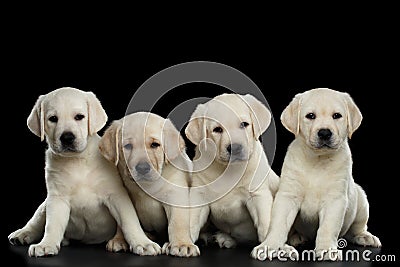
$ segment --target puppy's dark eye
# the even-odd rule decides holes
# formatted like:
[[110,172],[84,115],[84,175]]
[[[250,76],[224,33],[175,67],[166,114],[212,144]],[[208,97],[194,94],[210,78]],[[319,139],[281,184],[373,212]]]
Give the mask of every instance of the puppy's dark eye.
[[79,121],[83,119],[84,118],[86,117],[82,114],[78,114],[73,118],[78,121]]
[[156,148],[160,146],[160,144],[156,142],[152,142],[154,143],[151,143],[150,147],[152,148]]
[[132,144],[128,143],[129,144],[125,144],[124,147],[123,145],[124,149],[128,150],[132,150],[133,147]]
[[58,122],[58,117],[56,116],[52,116],[47,119],[51,122],[55,122],[54,123]]
[[240,127],[241,128],[245,128],[250,125],[249,124],[248,122],[241,122]]
[[333,119],[337,119],[342,118],[342,115],[339,113],[334,113],[332,116]]
[[308,115],[307,113],[305,117],[308,119],[313,120],[317,117],[316,116],[314,113],[308,113]]
[[220,127],[215,127],[213,130],[213,132],[220,133],[224,132],[222,131],[224,130]]

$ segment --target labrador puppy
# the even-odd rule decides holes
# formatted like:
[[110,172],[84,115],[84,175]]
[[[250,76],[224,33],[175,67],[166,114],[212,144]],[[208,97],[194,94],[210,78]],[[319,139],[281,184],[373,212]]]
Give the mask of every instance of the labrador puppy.
[[190,196],[191,205],[196,208],[191,209],[191,232],[193,240],[197,240],[201,229],[210,216],[211,221],[220,231],[214,237],[219,246],[227,248],[235,247],[237,243],[261,242],[265,240],[269,227],[273,199],[279,183],[279,178],[270,167],[262,145],[259,139],[261,135],[269,126],[271,119],[271,113],[261,102],[251,95],[224,94],[216,97],[204,104],[200,104],[193,113],[185,131],[186,135],[190,141],[197,145],[194,160],[194,166]]
[[117,224],[122,227],[122,231],[129,245],[132,252],[142,255],[155,255],[161,253],[161,248],[155,243],[148,239],[141,227],[133,206],[116,168],[101,155],[98,146],[100,138],[96,133],[106,124],[107,116],[100,103],[93,93],[85,92],[72,88],[61,88],[39,97],[27,121],[29,129],[47,143],[45,175],[47,191],[47,198],[39,207],[33,216],[24,227],[10,234],[8,238],[12,244],[30,244],[37,241],[44,235],[40,243],[29,246],[29,255],[38,257],[58,254],[61,242],[67,244],[69,239],[79,240],[84,243],[93,244],[110,240],[106,247],[110,250],[117,250],[125,248],[125,244],[118,238],[111,240],[117,229]]
[[352,176],[352,160],[348,140],[361,124],[362,118],[361,112],[352,99],[348,94],[328,89],[315,89],[297,95],[282,113],[281,120],[284,126],[295,135],[295,139],[289,146],[283,165],[280,184],[273,207],[271,227],[266,240],[258,247],[253,250],[252,256],[256,258],[259,251],[268,249],[269,258],[276,256],[275,252],[281,249],[285,252],[294,251],[294,248],[286,244],[289,231],[294,222],[294,228],[297,233],[290,238],[289,243],[295,245],[306,240],[316,240],[316,255],[319,260],[329,260],[340,259],[340,253],[331,254],[337,250],[337,242],[339,237],[344,237],[356,244],[364,246],[380,247],[381,243],[378,238],[367,231],[367,223],[369,215],[368,201],[365,193],[360,186],[355,183]]
[[[126,187],[136,210],[140,221],[145,231],[157,233],[158,237],[168,234],[168,242],[163,245],[163,252],[167,254],[182,257],[199,256],[199,249],[191,239],[189,229],[189,191],[188,187],[190,180],[191,162],[186,154],[184,140],[169,119],[165,119],[155,114],[144,112],[138,112],[126,116],[118,121],[114,121],[106,131],[100,143],[100,149],[105,158],[117,166]],[[180,166],[179,159],[184,166]]]

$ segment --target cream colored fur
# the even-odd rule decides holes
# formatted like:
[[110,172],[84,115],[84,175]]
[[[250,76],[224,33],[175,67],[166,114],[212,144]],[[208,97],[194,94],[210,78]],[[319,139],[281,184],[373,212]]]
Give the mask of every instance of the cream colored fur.
[[[184,257],[198,256],[200,252],[198,247],[191,241],[189,230],[189,215],[188,188],[190,180],[191,163],[186,154],[184,142],[178,131],[170,121],[152,113],[138,112],[127,116],[113,123],[106,131],[100,144],[100,148],[104,156],[117,166],[137,212],[140,221],[146,231],[154,231],[162,235],[167,233],[170,241],[163,246],[163,252],[169,255]],[[151,167],[148,173],[142,174],[136,171],[136,166],[141,163],[148,163]],[[180,157],[189,165],[183,170],[178,168],[170,162]]]
[[[107,116],[99,101],[93,93],[70,88],[60,88],[46,95],[40,96],[28,119],[28,126],[33,133],[46,140],[49,146],[46,152],[46,160],[45,175],[47,191],[47,198],[39,207],[34,215],[24,227],[10,234],[8,239],[13,243],[31,244],[28,255],[37,257],[58,254],[61,242],[66,245],[69,239],[79,240],[87,244],[99,243],[110,240],[106,248],[110,250],[124,249],[126,245],[121,240],[115,239],[111,240],[117,229],[117,225],[121,226],[123,232],[132,252],[142,255],[155,255],[161,252],[160,247],[146,237],[141,227],[135,211],[116,168],[101,155],[98,148],[100,138],[96,133],[106,124]],[[59,138],[64,132],[69,132],[76,136],[72,147],[64,148]],[[39,243],[32,245],[41,238]]]
[[[259,101],[250,95],[222,94],[204,104],[200,104],[192,115],[186,130],[187,137],[197,146],[194,164],[193,181],[191,191],[191,204],[199,207],[191,209],[191,232],[193,240],[197,240],[201,229],[209,218],[220,231],[215,237],[220,247],[230,248],[235,246],[237,242],[263,242],[269,229],[273,199],[279,183],[279,178],[270,167],[259,137],[269,126],[271,119],[271,115],[268,109]],[[230,145],[242,146],[236,153],[230,153],[228,147]],[[218,186],[218,182],[214,184],[210,184],[221,179],[227,179]],[[207,190],[201,192],[201,188],[205,185],[210,185]],[[210,165],[206,166],[205,161],[209,161]]]
[[[381,243],[378,238],[367,231],[367,223],[369,215],[368,201],[365,193],[360,186],[355,183],[352,176],[352,160],[348,140],[361,123],[362,117],[361,113],[351,97],[347,94],[328,89],[315,89],[297,95],[283,112],[281,118],[283,125],[297,137],[289,146],[283,165],[280,185],[273,205],[271,225],[267,238],[262,244],[253,250],[252,255],[256,259],[258,254],[268,248],[268,257],[273,257],[278,254],[269,254],[283,249],[287,254],[295,249],[287,244],[289,231],[293,225],[297,234],[291,237],[289,241],[294,244],[298,243],[298,235],[302,236],[301,240],[315,240],[318,259],[331,259],[327,252],[336,250],[338,237],[345,237],[355,244],[366,246],[380,247]],[[321,129],[329,129],[332,135],[328,143],[321,142],[318,133]]]

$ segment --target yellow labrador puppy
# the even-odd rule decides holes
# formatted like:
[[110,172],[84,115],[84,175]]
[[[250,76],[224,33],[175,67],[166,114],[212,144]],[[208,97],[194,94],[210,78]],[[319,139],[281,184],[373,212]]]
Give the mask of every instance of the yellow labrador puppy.
[[[108,119],[100,103],[93,93],[85,92],[72,88],[61,88],[39,97],[27,121],[29,129],[43,140],[46,139],[49,146],[46,152],[46,160],[45,175],[47,191],[47,198],[39,207],[29,222],[22,228],[9,235],[9,239],[12,244],[30,244],[40,239],[44,232],[43,238],[40,242],[29,247],[29,255],[38,257],[58,254],[60,247],[60,243],[66,244],[69,239],[79,240],[87,244],[100,243],[111,239],[117,230],[117,224],[121,226],[124,236],[133,252],[142,255],[155,255],[161,252],[160,246],[148,239],[141,227],[134,209],[116,168],[101,155],[98,146],[100,139],[96,132],[102,128]],[[124,245],[121,240],[115,239],[106,244],[109,250],[120,250]]]
[[269,257],[273,257],[280,248],[287,252],[295,249],[286,244],[288,235],[293,223],[295,229],[303,238],[297,235],[291,236],[289,243],[296,245],[302,240],[316,240],[316,251],[318,259],[340,259],[340,253],[333,255],[329,251],[336,251],[338,238],[345,237],[357,245],[380,247],[381,243],[378,238],[367,231],[367,223],[369,215],[368,201],[365,193],[360,186],[355,183],[352,176],[352,162],[350,149],[347,140],[361,124],[362,118],[361,112],[348,94],[328,89],[315,89],[297,95],[283,112],[281,118],[283,125],[297,137],[289,146],[283,165],[280,185],[273,206],[271,228],[266,240],[259,247],[255,248],[252,255],[256,258],[260,250],[268,249]]
[[269,227],[273,198],[279,183],[279,178],[270,167],[262,145],[259,139],[261,135],[269,126],[271,119],[271,115],[268,109],[259,101],[251,95],[223,94],[214,98],[206,103],[198,105],[191,117],[185,132],[190,141],[197,145],[194,160],[194,167],[191,191],[191,205],[196,207],[191,210],[191,232],[193,240],[197,240],[201,229],[209,216],[213,223],[220,231],[214,237],[220,247],[233,248],[237,243],[258,242],[264,241]]
[[[165,119],[155,114],[144,112],[138,112],[127,116],[113,123],[106,131],[100,143],[100,149],[105,158],[117,165],[125,185],[138,214],[139,219],[145,231],[154,231],[161,236],[168,233],[169,242],[163,245],[163,252],[169,255],[184,257],[199,256],[199,248],[191,241],[189,229],[189,192],[188,185],[190,181],[191,162],[186,153],[183,139],[178,131],[169,119]],[[180,159],[184,166],[180,167],[172,161]]]

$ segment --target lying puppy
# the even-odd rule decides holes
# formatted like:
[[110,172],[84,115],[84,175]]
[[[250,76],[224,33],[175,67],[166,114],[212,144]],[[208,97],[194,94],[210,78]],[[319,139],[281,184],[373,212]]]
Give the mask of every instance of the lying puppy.
[[[93,93],[85,92],[72,88],[61,88],[39,97],[27,121],[29,129],[43,140],[45,137],[49,147],[46,152],[46,163],[45,174],[47,190],[47,198],[39,207],[28,223],[22,228],[10,234],[8,238],[12,244],[30,244],[38,240],[44,234],[43,238],[40,242],[29,247],[29,255],[38,257],[58,254],[60,247],[60,243],[66,244],[69,239],[79,240],[87,244],[100,243],[111,239],[116,232],[117,224],[122,227],[122,231],[133,253],[144,255],[155,255],[161,252],[160,246],[148,239],[141,227],[132,204],[115,167],[106,160],[99,152],[98,145],[100,138],[96,133],[103,127],[107,120],[107,116],[100,103]],[[117,250],[125,245],[115,238],[106,245],[111,250]]]
[[185,131],[187,138],[197,146],[194,161],[193,181],[191,191],[191,205],[198,207],[191,210],[191,232],[193,240],[197,240],[201,229],[209,216],[213,224],[221,231],[214,236],[220,247],[230,248],[235,246],[237,242],[243,243],[252,242],[262,242],[266,237],[269,227],[273,198],[279,183],[279,178],[271,169],[259,138],[269,125],[271,120],[271,115],[268,109],[259,101],[251,95],[223,94],[204,104],[200,104],[193,113]]
[[[189,209],[188,184],[190,179],[191,163],[186,154],[184,142],[178,131],[170,121],[152,113],[138,112],[127,116],[120,120],[114,122],[106,131],[100,143],[100,149],[105,158],[117,165],[129,194],[138,214],[139,219],[145,231],[155,231],[159,236],[168,233],[169,241],[163,247],[163,252],[170,255],[184,257],[199,256],[199,249],[191,240],[189,230]],[[172,161],[179,158],[187,165],[181,169],[178,165],[174,165]]]
[[[316,251],[318,259],[330,259],[329,251],[336,251],[338,237],[344,237],[356,244],[367,246],[380,247],[381,243],[378,238],[367,231],[367,223],[369,215],[367,196],[361,187],[354,182],[352,175],[352,162],[350,149],[347,140],[361,124],[362,116],[358,108],[348,94],[328,89],[315,89],[297,95],[283,112],[281,118],[282,123],[290,132],[294,133],[296,137],[289,147],[283,165],[280,185],[274,202],[272,215],[271,228],[266,241],[252,251],[255,259],[260,250],[268,249],[269,257],[276,256],[269,254],[282,249],[287,252],[295,249],[285,244],[293,222],[295,230],[304,238],[295,235],[288,241],[294,245],[307,239],[311,240],[316,239]],[[340,258],[340,252],[336,257]]]

